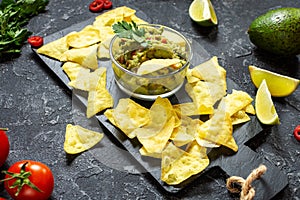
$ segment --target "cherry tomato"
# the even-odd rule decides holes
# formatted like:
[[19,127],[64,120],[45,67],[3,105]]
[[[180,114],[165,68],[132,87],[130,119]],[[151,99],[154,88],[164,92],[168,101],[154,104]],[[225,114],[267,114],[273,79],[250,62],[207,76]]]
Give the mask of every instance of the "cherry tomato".
[[7,200],[4,198],[0,197],[0,200]]
[[9,149],[10,147],[8,138],[5,131],[8,130],[4,128],[0,128],[0,167],[4,164],[7,158],[9,153]]
[[29,160],[23,160],[17,162],[10,166],[8,170],[3,172],[7,175],[5,175],[5,179],[1,180],[4,184],[4,186],[10,196],[15,200],[47,200],[51,195],[54,188],[54,178],[52,172],[48,166],[40,162]]
[[109,0],[104,0],[104,3],[103,8],[106,9],[110,9],[112,6],[112,2]]
[[295,136],[296,140],[300,141],[300,125],[299,125],[295,128],[293,134],[294,132],[294,138]]
[[99,12],[103,9],[103,5],[104,5],[103,1],[101,1],[97,0],[99,1],[94,1],[91,3],[90,3],[89,7],[90,11],[95,12]]
[[28,41],[28,42],[32,47],[37,48],[42,46],[43,44],[43,38],[39,36],[30,36],[27,41]]

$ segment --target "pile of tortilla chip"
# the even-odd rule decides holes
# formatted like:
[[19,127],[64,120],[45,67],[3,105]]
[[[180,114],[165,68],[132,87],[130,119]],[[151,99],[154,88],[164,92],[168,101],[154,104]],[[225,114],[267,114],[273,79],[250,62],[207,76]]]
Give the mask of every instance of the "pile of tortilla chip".
[[[176,185],[201,172],[209,165],[209,159],[207,155],[207,148],[215,148],[221,146],[227,147],[235,152],[239,151],[233,135],[233,126],[237,124],[244,123],[250,120],[249,114],[256,114],[252,103],[253,99],[245,92],[237,90],[233,90],[231,94],[227,94],[226,75],[226,71],[218,63],[217,57],[212,57],[211,59],[189,70],[187,74],[187,82],[185,87],[188,94],[191,98],[193,102],[172,105],[168,98],[163,98],[159,97],[153,102],[152,106],[148,109],[140,105],[128,98],[120,99],[116,107],[111,109],[107,109],[104,114],[111,123],[127,135],[130,139],[137,138],[141,145],[140,151],[141,155],[161,159],[161,180],[170,185]],[[205,121],[199,120],[201,115],[205,115],[209,118]]]
[[124,20],[129,22],[134,21],[138,24],[147,23],[135,15],[136,11],[126,6],[121,6],[97,16],[92,24],[85,27],[79,31],[74,31],[54,41],[48,43],[37,49],[37,53],[42,54],[59,61],[63,62],[62,69],[66,73],[70,80],[69,85],[73,88],[89,92],[88,93],[87,117],[89,118],[97,113],[113,106],[113,99],[106,88],[106,69],[102,67],[98,66],[98,59],[109,58],[109,45],[114,33],[112,27],[114,23]]

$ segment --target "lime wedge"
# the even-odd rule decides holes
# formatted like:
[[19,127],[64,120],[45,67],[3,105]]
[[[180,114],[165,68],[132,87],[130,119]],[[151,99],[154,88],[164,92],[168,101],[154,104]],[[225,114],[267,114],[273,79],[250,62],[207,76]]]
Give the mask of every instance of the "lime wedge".
[[213,26],[218,24],[218,22],[216,14],[212,4],[210,0],[195,0],[190,4],[189,11],[189,15],[191,19],[199,24],[199,25],[204,26]]
[[300,82],[300,80],[296,79],[286,76],[282,75],[269,71],[253,66],[250,65],[249,68],[250,76],[252,81],[254,85],[258,88],[264,79],[265,79],[269,90],[272,96],[277,97],[282,97],[287,96],[294,92],[297,88]]
[[261,123],[268,125],[272,125],[279,124],[279,118],[278,116],[274,105],[267,85],[265,80],[263,80],[258,89],[257,92],[255,100],[255,104],[256,112],[257,117]]

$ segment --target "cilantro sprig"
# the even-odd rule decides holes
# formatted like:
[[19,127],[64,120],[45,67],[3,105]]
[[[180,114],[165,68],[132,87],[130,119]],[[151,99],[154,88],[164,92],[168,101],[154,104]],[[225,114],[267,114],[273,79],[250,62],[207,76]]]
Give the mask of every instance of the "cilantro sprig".
[[47,0],[2,0],[0,3],[0,57],[3,57],[3,55],[12,54],[17,54],[21,52],[21,48],[24,43],[27,39],[32,33],[28,29],[24,28],[32,17],[44,11],[49,1]]
[[121,22],[114,23],[112,27],[114,31],[114,32],[118,37],[123,38],[132,39],[139,43],[143,46],[145,47],[149,45],[148,44],[145,38],[145,29],[143,28],[139,28],[135,22],[133,21],[130,23],[129,23],[125,21],[121,21]]

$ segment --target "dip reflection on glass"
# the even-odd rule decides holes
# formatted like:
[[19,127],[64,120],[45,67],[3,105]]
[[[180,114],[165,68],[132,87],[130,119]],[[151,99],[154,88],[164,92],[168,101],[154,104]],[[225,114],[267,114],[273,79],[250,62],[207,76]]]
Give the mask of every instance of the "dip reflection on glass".
[[185,37],[176,31],[167,27],[161,25],[145,24],[137,27],[144,32],[142,39],[134,39],[122,38],[116,35],[112,40],[110,46],[110,54],[112,61],[112,65],[116,82],[122,91],[139,99],[150,100],[155,100],[158,96],[165,97],[170,96],[180,89],[183,84],[186,72],[192,56],[191,47]]

